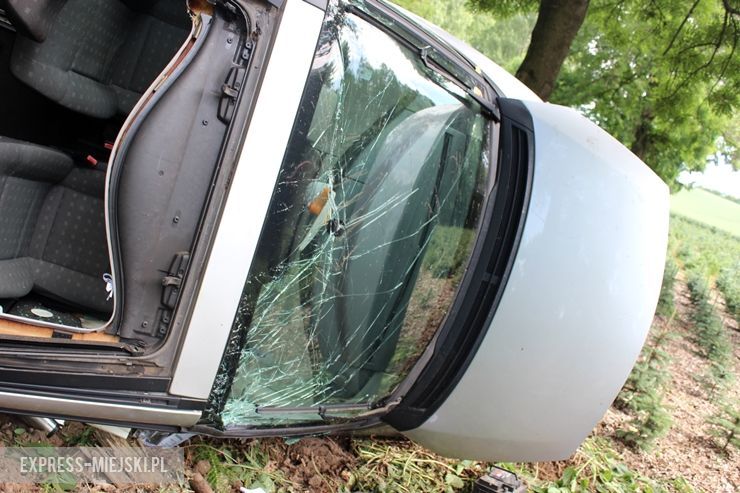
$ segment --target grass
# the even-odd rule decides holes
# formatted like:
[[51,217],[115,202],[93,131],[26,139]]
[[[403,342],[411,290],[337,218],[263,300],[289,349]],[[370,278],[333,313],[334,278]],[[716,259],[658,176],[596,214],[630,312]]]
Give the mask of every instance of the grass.
[[724,198],[718,195],[702,189],[693,189],[691,190],[683,190],[672,196],[671,201],[671,212],[698,221],[740,238],[740,204]]
[[370,492],[396,492],[403,493],[426,492],[451,492],[470,488],[474,480],[486,472],[485,464],[473,461],[458,461],[442,458],[410,442],[366,440],[354,440],[353,448],[359,462],[351,474],[343,492],[357,491]]
[[700,222],[673,215],[671,219],[670,230],[669,256],[678,260],[685,271],[698,273],[713,282],[723,271],[734,273],[734,283],[738,282],[737,274],[740,270],[740,238],[731,235],[723,231]]
[[[302,462],[311,466],[317,457],[300,450],[301,442],[287,442],[275,439],[219,441],[197,438],[185,446],[186,461],[194,471],[202,474],[215,492],[236,491],[240,485],[250,489],[262,488],[267,493],[312,491],[346,493],[360,491],[367,493],[470,492],[476,479],[489,471],[491,464],[477,461],[452,459],[441,457],[409,441],[371,438],[346,439],[343,452],[349,459],[343,464],[340,475],[335,471],[330,475],[324,470],[315,470],[322,479],[320,484],[301,482],[295,472]],[[497,464],[514,472],[525,481],[531,493],[698,493],[681,477],[661,482],[650,479],[627,467],[609,439],[602,437],[590,437],[579,449],[574,457],[561,465],[562,473],[545,472],[545,464]],[[63,435],[65,447],[75,444],[96,445],[85,427],[75,427],[73,432]],[[72,482],[54,481],[37,487],[34,491],[83,491]],[[186,488],[155,488],[136,488],[141,492],[190,491]],[[27,430],[18,427],[16,441],[28,440]],[[38,444],[49,447],[51,443]]]
[[458,281],[463,271],[471,249],[471,245],[475,237],[475,231],[471,229],[443,226],[438,226],[433,232],[428,249],[424,257],[423,268],[431,273],[436,278],[452,278]]
[[531,475],[531,468],[518,469],[520,474],[530,486],[529,491],[533,493],[660,493],[671,491],[679,491],[676,484],[685,485],[684,493],[695,493],[682,477],[666,481],[658,481],[650,479],[626,467],[608,439],[601,437],[591,437],[584,442],[563,472],[560,478],[554,481],[541,481]]
[[[341,492],[356,491],[385,493],[390,492],[408,493],[417,492],[439,492],[472,491],[474,481],[490,468],[490,464],[472,461],[458,461],[442,458],[410,442],[355,440],[353,445],[359,460],[357,467],[351,474],[352,478]],[[498,465],[514,472],[528,484],[528,491],[532,493],[661,493],[672,491],[687,493],[695,493],[688,483],[681,477],[666,481],[655,481],[641,475],[624,465],[621,457],[614,449],[609,439],[602,437],[591,437],[582,445],[557,478],[545,477],[538,464],[526,464],[504,463]]]

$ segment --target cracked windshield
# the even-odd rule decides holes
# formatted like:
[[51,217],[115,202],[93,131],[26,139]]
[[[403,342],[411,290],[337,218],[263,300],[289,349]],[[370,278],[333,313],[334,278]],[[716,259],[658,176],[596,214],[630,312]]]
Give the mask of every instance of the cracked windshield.
[[327,17],[295,125],[233,329],[238,342],[236,363],[221,415],[224,425],[279,425],[320,420],[318,406],[328,406],[325,414],[349,416],[348,407],[331,409],[332,405],[376,405],[390,394],[411,369],[431,341],[451,305],[469,257],[491,174],[485,147],[488,122],[465,92],[426,66],[418,53],[377,27],[341,9]]

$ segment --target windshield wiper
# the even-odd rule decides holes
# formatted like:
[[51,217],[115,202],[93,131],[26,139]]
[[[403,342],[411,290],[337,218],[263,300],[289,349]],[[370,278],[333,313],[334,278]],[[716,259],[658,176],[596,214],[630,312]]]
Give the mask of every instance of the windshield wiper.
[[[345,404],[334,404],[302,407],[258,406],[255,409],[255,413],[264,415],[267,414],[317,414],[323,421],[332,421],[348,419],[368,418],[388,413],[400,403],[400,399],[381,406],[375,405],[371,403]],[[349,417],[341,414],[351,414]]]
[[[345,6],[345,10],[359,17],[394,37],[407,46],[414,50],[427,68],[439,74],[453,82],[460,88],[496,121],[500,121],[500,112],[495,102],[485,98],[483,92],[477,84],[472,75],[459,67],[436,47],[424,42],[406,27],[397,23],[391,18],[387,18],[388,14],[381,9],[374,7],[375,12],[364,9],[355,4]],[[462,57],[467,64],[476,69],[470,60]],[[424,31],[426,35],[437,41],[435,37]],[[488,84],[488,79],[482,74],[477,74],[481,76]],[[456,54],[461,55],[455,50],[453,50]],[[404,18],[408,23],[412,22]]]

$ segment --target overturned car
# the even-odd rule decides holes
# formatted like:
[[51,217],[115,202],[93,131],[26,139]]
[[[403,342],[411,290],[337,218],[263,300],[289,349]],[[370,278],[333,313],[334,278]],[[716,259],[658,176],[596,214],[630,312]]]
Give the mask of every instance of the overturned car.
[[2,0],[0,19],[0,371],[0,409],[7,412],[121,425],[133,428],[239,437],[331,433],[388,425],[442,454],[496,460],[543,460],[568,457],[599,420],[629,374],[644,341],[657,302],[667,241],[668,190],[658,177],[617,141],[573,110],[545,103],[503,70],[464,43],[391,4],[376,0],[125,0]]

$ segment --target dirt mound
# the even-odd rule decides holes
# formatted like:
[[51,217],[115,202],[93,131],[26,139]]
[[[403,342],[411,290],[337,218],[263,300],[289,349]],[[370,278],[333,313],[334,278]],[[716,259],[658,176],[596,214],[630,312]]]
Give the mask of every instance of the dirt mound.
[[325,492],[336,491],[339,479],[345,477],[355,462],[355,457],[347,448],[340,445],[336,439],[324,438],[307,438],[291,445],[284,445],[275,459],[279,468],[293,484],[312,492]]

